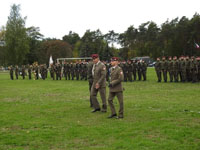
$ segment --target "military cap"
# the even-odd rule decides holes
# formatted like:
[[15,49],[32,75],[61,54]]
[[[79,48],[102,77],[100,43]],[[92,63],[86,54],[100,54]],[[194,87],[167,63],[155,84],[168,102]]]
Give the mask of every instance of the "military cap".
[[93,54],[91,55],[92,59],[95,59],[99,57],[99,55],[97,54]]
[[117,57],[113,57],[112,56],[111,61],[119,61],[119,58]]

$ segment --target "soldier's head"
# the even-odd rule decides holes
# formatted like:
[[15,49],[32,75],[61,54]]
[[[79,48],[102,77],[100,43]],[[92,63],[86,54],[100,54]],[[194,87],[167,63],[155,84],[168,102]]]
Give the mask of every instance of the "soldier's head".
[[157,57],[157,61],[160,61],[160,59],[161,58]]
[[111,65],[114,66],[118,65],[119,61],[119,58],[117,57],[112,57],[111,60]]
[[171,55],[170,57],[169,55],[168,60],[170,60],[171,62],[172,58]]
[[99,60],[99,55],[97,54],[92,54],[92,56],[91,56],[93,60],[94,63],[96,64]]
[[166,59],[164,55],[162,58],[163,61]]
[[174,55],[173,60],[177,60],[177,56],[175,56]]

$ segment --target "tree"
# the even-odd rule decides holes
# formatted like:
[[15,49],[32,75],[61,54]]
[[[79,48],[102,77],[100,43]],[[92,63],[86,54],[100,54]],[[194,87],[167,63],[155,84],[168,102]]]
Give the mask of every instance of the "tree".
[[39,63],[44,63],[48,64],[49,58],[51,54],[52,56],[54,61],[58,58],[68,58],[72,57],[72,49],[70,45],[66,42],[59,40],[45,40],[41,43],[38,54]]
[[5,33],[6,31],[4,26],[3,25],[0,29],[0,65],[5,65]]
[[80,39],[80,38],[78,34],[71,31],[70,31],[68,35],[63,36],[62,40],[63,38],[63,42],[64,41],[68,43],[72,46],[73,49],[75,45]]
[[7,22],[6,27],[5,41],[6,43],[6,55],[7,63],[10,64],[14,64],[12,65],[18,64],[20,65],[24,62],[26,54],[29,52],[29,44],[28,37],[26,33],[25,22],[26,18],[22,18],[19,12],[20,10],[20,5],[17,5],[15,4],[11,6],[11,10],[10,15]]
[[26,56],[26,60],[28,64],[32,64],[33,62],[38,61],[37,55],[38,51],[39,46],[40,47],[41,41],[43,38],[43,36],[40,32],[40,31],[39,27],[32,27],[34,26],[27,28],[26,31],[28,36],[30,51]]

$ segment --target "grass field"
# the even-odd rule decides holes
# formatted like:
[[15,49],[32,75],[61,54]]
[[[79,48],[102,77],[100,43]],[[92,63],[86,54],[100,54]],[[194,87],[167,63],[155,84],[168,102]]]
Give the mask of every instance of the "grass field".
[[[147,82],[139,81],[131,83],[123,83],[125,88],[124,95],[125,119],[106,119],[110,114],[110,108],[106,114],[100,112],[94,113],[89,112],[92,110],[89,106],[89,94],[87,81],[52,81],[50,78],[46,80],[24,80],[20,79],[11,81],[8,74],[4,73],[0,73],[0,150],[46,150],[50,149],[55,150],[200,150],[200,83],[193,84],[191,83],[157,83],[156,75],[153,68],[148,68]],[[114,99],[115,105],[118,106],[117,99]]]

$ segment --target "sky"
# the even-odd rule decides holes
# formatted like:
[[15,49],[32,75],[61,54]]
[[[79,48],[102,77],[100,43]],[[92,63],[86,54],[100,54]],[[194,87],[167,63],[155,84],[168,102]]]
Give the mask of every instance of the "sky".
[[200,13],[200,0],[0,0],[0,26],[6,26],[7,19],[10,13],[11,5],[16,4],[20,4],[21,9],[20,13],[23,17],[27,17],[26,23],[26,27],[34,26],[40,28],[40,33],[44,35],[45,38],[53,38],[62,39],[63,36],[68,34],[70,30],[77,33],[82,37],[86,31],[86,30],[90,29],[92,31],[99,29],[104,34],[108,33],[110,30],[114,30],[117,33],[122,33],[127,30],[128,27],[132,25],[136,28],[143,23],[149,21],[153,21],[159,26],[163,23],[169,19],[169,21],[178,17],[180,18],[184,16],[191,19],[195,13]]

